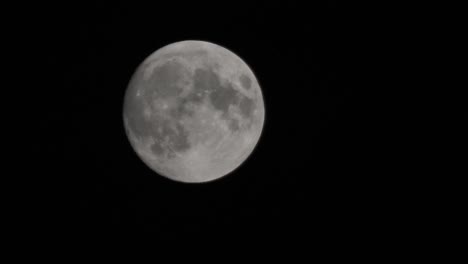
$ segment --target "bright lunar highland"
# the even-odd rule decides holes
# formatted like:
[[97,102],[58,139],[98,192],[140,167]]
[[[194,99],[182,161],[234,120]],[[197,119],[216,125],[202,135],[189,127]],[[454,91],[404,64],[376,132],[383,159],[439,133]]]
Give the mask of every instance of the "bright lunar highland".
[[229,174],[245,161],[254,149],[260,137],[264,125],[265,111],[261,89],[254,74],[244,61],[232,52],[216,44],[200,41],[182,41],[165,46],[155,52],[143,61],[132,77],[125,94],[123,116],[126,133],[132,147],[145,164],[159,174],[173,180],[183,182],[205,182],[214,180]]

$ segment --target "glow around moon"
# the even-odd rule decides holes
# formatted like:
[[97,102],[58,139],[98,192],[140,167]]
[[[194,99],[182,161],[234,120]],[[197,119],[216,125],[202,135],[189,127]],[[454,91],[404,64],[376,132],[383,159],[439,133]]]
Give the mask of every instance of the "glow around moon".
[[214,180],[224,176],[233,171],[246,160],[256,146],[263,128],[265,112],[262,93],[258,82],[251,69],[234,53],[216,44],[200,41],[183,41],[168,45],[156,51],[143,61],[134,74],[130,82],[125,95],[123,115],[126,132],[132,147],[145,164],[159,174],[176,181],[187,182],[204,182]]

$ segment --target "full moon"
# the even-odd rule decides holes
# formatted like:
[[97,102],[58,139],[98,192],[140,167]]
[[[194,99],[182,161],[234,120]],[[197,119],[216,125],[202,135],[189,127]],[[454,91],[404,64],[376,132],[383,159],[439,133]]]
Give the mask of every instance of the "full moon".
[[265,113],[262,91],[254,74],[247,64],[231,51],[216,44],[202,41],[181,41],[163,47],[146,58],[136,70],[131,79],[125,94],[123,110],[123,116],[125,131],[132,147],[143,162],[156,173],[175,181],[195,183],[216,180],[228,174],[237,168],[250,156],[258,142],[263,128]]

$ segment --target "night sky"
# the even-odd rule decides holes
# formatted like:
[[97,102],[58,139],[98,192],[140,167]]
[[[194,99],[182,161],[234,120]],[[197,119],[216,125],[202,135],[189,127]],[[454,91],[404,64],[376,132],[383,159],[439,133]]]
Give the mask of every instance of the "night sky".
[[[42,88],[30,96],[40,102],[37,115],[32,124],[41,140],[33,142],[32,155],[38,157],[37,167],[46,175],[35,180],[41,187],[34,207],[39,208],[37,229],[66,237],[85,236],[89,238],[107,233],[120,235],[145,233],[154,239],[169,240],[206,238],[213,239],[235,238],[257,240],[267,240],[280,237],[316,239],[326,244],[336,240],[351,241],[377,223],[384,216],[378,211],[381,206],[373,197],[386,188],[380,178],[386,169],[376,166],[379,160],[378,147],[382,138],[375,136],[380,128],[373,125],[377,117],[369,107],[369,102],[356,92],[364,83],[355,77],[363,74],[360,61],[360,36],[347,9],[332,1],[218,1],[212,4],[194,0],[188,5],[173,1],[153,1],[149,4],[135,4],[131,1],[114,1],[109,4],[44,6],[31,23],[32,35],[41,57],[40,71]],[[246,62],[255,73],[263,92],[266,114],[264,129],[256,149],[243,165],[225,178],[206,184],[186,184],[174,182],[157,175],[137,157],[126,138],[122,118],[123,97],[129,81],[137,66],[151,53],[168,44],[183,40],[201,40],[216,43],[234,52]]]

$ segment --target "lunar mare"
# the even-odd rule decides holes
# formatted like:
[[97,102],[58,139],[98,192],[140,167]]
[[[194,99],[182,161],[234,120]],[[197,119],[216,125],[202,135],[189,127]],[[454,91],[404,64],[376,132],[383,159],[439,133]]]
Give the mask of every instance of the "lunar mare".
[[214,180],[226,175],[243,163],[252,152],[260,137],[263,127],[265,111],[261,89],[254,74],[244,61],[230,51],[216,44],[200,41],[183,41],[168,45],[156,51],[143,61],[132,77],[125,94],[123,115],[126,132],[132,147],[145,164],[159,174],[176,181],[187,182],[204,182]]

